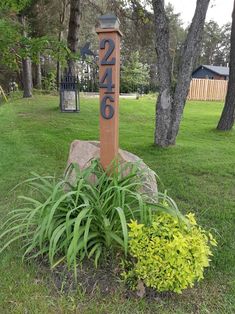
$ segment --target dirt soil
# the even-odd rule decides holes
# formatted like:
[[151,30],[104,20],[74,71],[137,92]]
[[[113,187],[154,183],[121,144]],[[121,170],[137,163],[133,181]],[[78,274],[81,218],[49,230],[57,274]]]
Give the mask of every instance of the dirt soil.
[[92,260],[85,261],[82,266],[77,268],[77,282],[75,281],[73,270],[69,271],[64,263],[63,265],[62,263],[53,270],[51,270],[46,258],[39,258],[37,261],[39,271],[37,280],[41,281],[43,278],[47,278],[49,285],[53,285],[59,293],[63,293],[67,294],[72,293],[80,289],[80,293],[91,296],[98,292],[102,296],[112,295],[117,292],[121,294],[125,298],[145,298],[149,300],[161,301],[162,300],[174,297],[174,293],[167,292],[163,293],[158,293],[153,289],[143,287],[141,282],[141,288],[136,291],[130,290],[120,279],[120,267],[114,264],[110,260],[102,264],[96,269]]

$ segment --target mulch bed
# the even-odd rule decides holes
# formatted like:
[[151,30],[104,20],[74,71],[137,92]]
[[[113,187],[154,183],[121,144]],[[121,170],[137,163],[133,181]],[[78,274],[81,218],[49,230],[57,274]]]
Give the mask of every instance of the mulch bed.
[[77,281],[75,280],[73,270],[69,271],[66,265],[62,263],[52,270],[50,268],[48,261],[46,258],[37,259],[38,269],[39,269],[37,281],[41,281],[42,277],[47,278],[49,284],[56,287],[57,292],[67,294],[75,292],[79,289],[83,294],[91,296],[98,292],[103,296],[114,295],[117,291],[120,293],[126,298],[140,298],[144,297],[150,300],[157,300],[171,298],[174,294],[169,292],[157,293],[154,289],[146,288],[141,291],[134,291],[129,289],[120,279],[120,269],[117,264],[115,265],[112,261],[108,260],[97,268],[94,267],[94,262],[90,260],[86,260],[81,266],[77,268]]

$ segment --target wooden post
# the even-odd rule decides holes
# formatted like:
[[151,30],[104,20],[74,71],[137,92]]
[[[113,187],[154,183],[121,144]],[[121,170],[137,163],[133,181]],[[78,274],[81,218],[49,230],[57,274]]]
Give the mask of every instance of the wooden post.
[[114,16],[105,15],[100,18],[101,27],[96,30],[99,37],[99,71],[100,105],[100,157],[102,166],[105,170],[109,168],[111,164],[118,156],[119,142],[119,96],[120,74],[120,40],[122,35],[119,29],[119,20]]

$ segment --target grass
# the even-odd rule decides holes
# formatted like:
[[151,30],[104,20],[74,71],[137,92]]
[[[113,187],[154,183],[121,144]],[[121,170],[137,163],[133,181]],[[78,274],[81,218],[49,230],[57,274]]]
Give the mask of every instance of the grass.
[[[78,285],[77,293],[65,293],[56,290],[50,273],[40,270],[33,263],[21,264],[20,244],[13,247],[0,256],[0,313],[131,313],[235,313],[235,307],[235,132],[221,133],[214,130],[221,112],[222,103],[210,102],[191,102],[187,104],[176,147],[160,149],[153,146],[155,98],[145,97],[138,100],[121,100],[120,109],[120,147],[140,156],[160,177],[168,191],[169,195],[175,199],[183,212],[194,211],[200,223],[215,234],[219,243],[211,268],[206,272],[205,280],[192,289],[187,290],[183,294],[160,298],[154,301],[126,299],[117,291],[112,297],[100,295],[98,291],[92,296],[88,296]],[[26,191],[24,187],[11,192],[14,186],[30,176],[30,171],[35,171],[43,175],[48,174],[62,175],[65,167],[70,144],[74,139],[97,140],[99,136],[98,99],[81,99],[81,112],[77,114],[61,114],[58,109],[58,97],[46,96],[35,96],[32,100],[19,99],[3,105],[0,108],[0,219],[17,204],[16,196]]]

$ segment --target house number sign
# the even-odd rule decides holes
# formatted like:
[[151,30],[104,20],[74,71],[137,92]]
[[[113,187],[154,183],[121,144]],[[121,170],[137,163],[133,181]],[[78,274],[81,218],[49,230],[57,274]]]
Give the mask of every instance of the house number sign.
[[[110,39],[105,38],[101,40],[100,45],[100,50],[104,49],[105,50],[105,54],[103,58],[100,63],[100,66],[106,66],[105,71],[99,83],[99,87],[105,89],[104,93],[106,94],[110,94],[114,93],[113,90],[115,89],[115,85],[112,80],[113,67],[116,63],[116,58],[114,57],[110,58],[115,48],[115,42],[111,39]],[[114,110],[115,110],[112,104],[113,103],[115,102],[113,96],[111,95],[104,95],[101,101],[100,112],[101,116],[105,119],[112,119],[114,114]]]
[[120,65],[120,42],[121,34],[118,28],[100,28],[96,30],[99,37],[99,83],[100,105],[100,157],[102,166],[105,170],[109,168],[118,155],[119,141],[119,99]]

